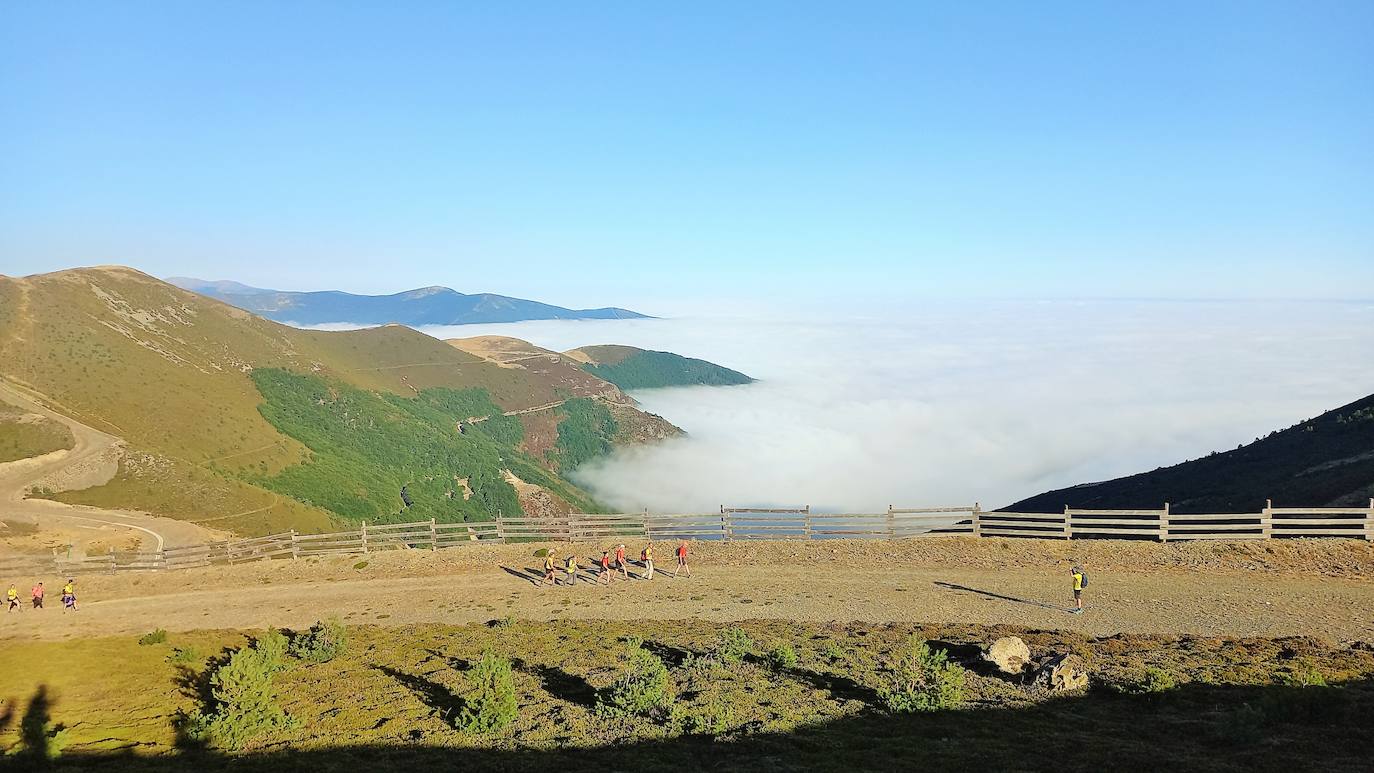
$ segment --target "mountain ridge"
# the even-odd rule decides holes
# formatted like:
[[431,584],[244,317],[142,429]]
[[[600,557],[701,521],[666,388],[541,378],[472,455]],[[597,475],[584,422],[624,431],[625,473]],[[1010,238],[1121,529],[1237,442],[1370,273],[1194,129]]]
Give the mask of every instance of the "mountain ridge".
[[178,287],[210,297],[278,322],[301,325],[340,324],[375,325],[393,323],[415,326],[473,324],[565,319],[646,319],[648,315],[622,308],[571,309],[535,301],[490,293],[464,294],[450,288],[436,285],[383,295],[363,295],[334,290],[296,292],[253,287],[230,280],[204,280],[188,277],[169,277],[165,281]]
[[1067,507],[1087,509],[1111,509],[1160,508],[1167,501],[1173,513],[1193,513],[1258,512],[1271,498],[1276,506],[1366,506],[1374,495],[1374,395],[1370,395],[1233,449],[1150,471],[1104,481],[1083,483],[1035,495],[1008,506],[1004,511],[1056,513]]

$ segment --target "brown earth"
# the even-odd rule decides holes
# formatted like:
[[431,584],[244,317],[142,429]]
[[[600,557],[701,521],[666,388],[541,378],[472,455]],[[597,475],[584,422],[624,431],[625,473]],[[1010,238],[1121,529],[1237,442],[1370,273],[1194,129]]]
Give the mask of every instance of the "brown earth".
[[[337,616],[348,622],[394,625],[430,622],[463,623],[508,616],[525,619],[658,619],[843,621],[1002,624],[1104,635],[1122,632],[1224,636],[1314,635],[1333,640],[1374,640],[1374,545],[1353,541],[1292,541],[1265,543],[1187,543],[1069,542],[941,537],[894,542],[854,541],[693,544],[693,578],[671,578],[660,569],[653,580],[553,588],[536,586],[538,545],[477,545],[440,551],[400,551],[362,556],[285,560],[144,575],[89,576],[78,579],[82,611],[66,615],[57,610],[5,616],[0,638],[62,638],[139,633],[159,627],[174,631],[214,628],[303,627],[322,617]],[[1068,614],[1068,566],[1082,562],[1090,576],[1085,615]],[[575,546],[584,570],[607,544]],[[671,543],[657,544],[660,566],[671,566]],[[22,584],[45,578],[2,578]]]

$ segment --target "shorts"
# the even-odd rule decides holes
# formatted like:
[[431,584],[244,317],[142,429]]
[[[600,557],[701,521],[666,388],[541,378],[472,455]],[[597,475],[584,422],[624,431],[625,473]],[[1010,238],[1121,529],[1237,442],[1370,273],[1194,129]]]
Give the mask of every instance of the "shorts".
[[1081,593],[1082,593],[1081,589],[1075,589],[1073,592],[1073,596],[1075,600],[1081,600]]

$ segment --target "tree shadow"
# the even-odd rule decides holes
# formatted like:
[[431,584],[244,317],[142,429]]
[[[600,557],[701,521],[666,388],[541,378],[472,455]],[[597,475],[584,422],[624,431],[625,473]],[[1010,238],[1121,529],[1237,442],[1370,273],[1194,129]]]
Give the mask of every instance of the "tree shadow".
[[947,582],[935,581],[935,586],[959,592],[970,593],[993,599],[1006,601],[1049,609],[1060,611],[1066,611],[1065,607],[1034,600],[1015,597]]
[[671,667],[681,667],[689,655],[698,654],[686,649],[665,644],[657,641],[646,640],[641,643],[644,648],[662,660]]
[[463,706],[462,698],[443,685],[420,676],[406,673],[386,666],[375,666],[371,667],[395,680],[414,694],[426,705],[437,711],[444,720],[449,721]]
[[557,667],[538,665],[531,666],[521,663],[519,669],[537,677],[545,690],[555,697],[568,702],[588,708],[595,708],[597,692],[584,678],[569,673]]

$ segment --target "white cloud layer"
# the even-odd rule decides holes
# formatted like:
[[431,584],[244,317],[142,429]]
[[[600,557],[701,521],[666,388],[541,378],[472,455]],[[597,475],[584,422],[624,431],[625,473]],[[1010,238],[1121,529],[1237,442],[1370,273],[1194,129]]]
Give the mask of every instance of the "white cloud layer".
[[539,322],[426,329],[439,337],[509,334],[558,351],[592,343],[623,343],[699,357],[742,370],[762,380],[746,387],[649,390],[634,393],[644,406],[688,430],[690,436],[653,446],[628,448],[576,472],[576,479],[608,504],[626,510],[702,512],[728,506],[804,505],[841,512],[870,512],[902,507],[980,504],[996,508],[1043,490],[1128,474],[1223,450],[1374,392],[1374,303],[1106,302],[929,303],[858,319],[821,309],[729,317],[628,321]]

